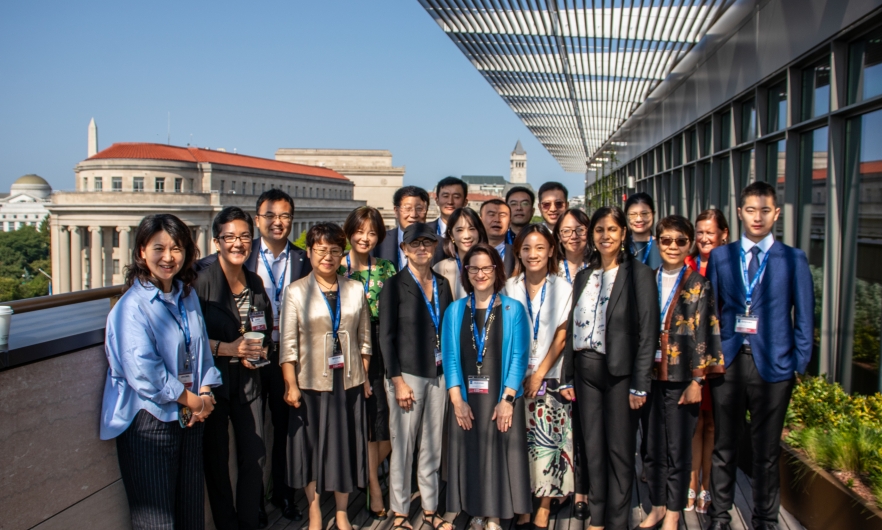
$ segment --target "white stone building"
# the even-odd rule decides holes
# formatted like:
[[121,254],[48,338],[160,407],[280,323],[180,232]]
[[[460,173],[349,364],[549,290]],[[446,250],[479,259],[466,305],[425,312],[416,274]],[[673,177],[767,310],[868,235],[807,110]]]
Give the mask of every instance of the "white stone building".
[[21,177],[12,184],[9,195],[0,199],[0,231],[13,231],[25,226],[32,226],[38,228],[49,212],[46,207],[50,200],[52,189],[46,180],[36,174],[29,174]]

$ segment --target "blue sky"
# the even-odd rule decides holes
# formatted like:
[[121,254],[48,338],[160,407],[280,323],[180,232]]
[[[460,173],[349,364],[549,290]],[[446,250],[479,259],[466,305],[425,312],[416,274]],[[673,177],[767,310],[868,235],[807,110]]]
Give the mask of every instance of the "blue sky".
[[192,144],[271,158],[279,147],[390,149],[396,166],[406,165],[405,183],[429,186],[446,175],[508,175],[510,153],[519,138],[528,152],[528,179],[535,187],[547,180],[562,180],[574,195],[583,193],[583,175],[565,173],[415,0],[288,1],[282,2],[57,2],[36,1],[7,3],[0,23],[0,191],[5,191],[21,174],[38,173],[57,189],[73,189],[73,167],[87,155],[87,125],[93,116],[99,127],[99,147],[122,141],[167,142],[167,115],[171,113],[171,144]]

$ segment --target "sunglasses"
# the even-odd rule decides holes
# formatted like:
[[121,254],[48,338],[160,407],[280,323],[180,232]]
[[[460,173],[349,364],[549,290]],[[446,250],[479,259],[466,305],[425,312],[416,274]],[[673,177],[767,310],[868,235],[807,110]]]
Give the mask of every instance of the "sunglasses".
[[659,238],[659,243],[663,246],[670,247],[675,241],[678,247],[685,247],[689,245],[690,241],[689,239],[684,237],[676,238],[667,237]]
[[564,201],[548,201],[546,202],[541,202],[540,206],[542,210],[548,210],[552,208],[552,206],[558,209],[562,209],[566,206]]

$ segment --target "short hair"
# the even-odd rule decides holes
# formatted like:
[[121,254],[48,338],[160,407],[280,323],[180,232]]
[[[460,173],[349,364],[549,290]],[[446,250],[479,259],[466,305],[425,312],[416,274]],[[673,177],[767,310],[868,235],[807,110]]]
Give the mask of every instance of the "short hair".
[[562,257],[566,256],[565,250],[561,241],[560,232],[563,221],[569,216],[571,216],[581,225],[585,226],[588,231],[587,240],[588,244],[585,250],[586,256],[583,256],[583,261],[587,256],[587,254],[590,247],[591,237],[589,226],[590,226],[590,220],[586,213],[580,209],[576,208],[570,208],[565,211],[558,219],[553,229],[552,234],[555,241],[557,243],[559,252]]
[[292,214],[293,214],[295,206],[294,207],[294,202],[290,195],[286,193],[279,188],[272,188],[261,193],[257,200],[255,212],[258,213],[262,204],[266,202],[286,201],[290,205]]
[[667,230],[673,230],[678,231],[686,235],[690,242],[695,240],[694,228],[691,222],[685,217],[678,215],[669,215],[658,222],[656,226],[656,237],[660,238],[663,232]]
[[536,197],[535,193],[530,188],[522,186],[516,186],[509,189],[505,197],[505,202],[508,203],[511,196],[516,193],[523,193],[527,194],[530,198],[531,205],[535,204]]
[[343,225],[343,229],[346,239],[350,240],[359,229],[365,221],[369,221],[378,238],[377,245],[383,242],[386,235],[385,225],[383,221],[382,216],[376,208],[368,206],[362,206],[353,210],[347,217]]
[[407,197],[417,197],[428,205],[429,203],[429,196],[425,189],[415,186],[405,186],[396,190],[393,196],[393,203],[394,207],[399,207],[403,199]]
[[762,181],[756,181],[746,186],[741,192],[739,207],[743,207],[747,198],[752,196],[759,197],[771,197],[774,205],[777,207],[777,194],[775,188],[769,183]]
[[444,236],[444,247],[446,250],[447,242],[453,242],[453,230],[463,216],[467,217],[469,221],[478,231],[478,243],[488,243],[489,241],[485,228],[478,214],[471,207],[463,207],[455,210],[448,219],[446,229]]
[[315,225],[308,230],[306,238],[306,242],[307,248],[311,249],[316,244],[324,242],[329,245],[336,245],[343,249],[346,247],[346,237],[342,228],[337,224],[329,222],[324,222]]
[[506,202],[501,199],[495,198],[497,199],[491,199],[483,202],[481,205],[479,210],[482,216],[484,207],[488,205],[499,205],[504,206],[511,211],[511,209]]
[[236,220],[242,220],[247,224],[252,238],[254,237],[254,225],[252,217],[246,212],[240,208],[235,206],[228,206],[221,210],[214,219],[212,225],[212,230],[213,238],[216,239],[220,236],[221,228],[226,224]]
[[146,247],[151,238],[160,231],[165,231],[184,252],[184,262],[180,270],[173,278],[182,282],[184,295],[189,295],[191,287],[197,276],[193,265],[199,256],[199,251],[192,237],[190,229],[176,216],[169,214],[153,214],[143,218],[135,232],[134,245],[132,250],[131,263],[125,267],[125,284],[122,291],[127,290],[133,286],[136,280],[144,284],[152,281],[153,277],[146,262],[141,255],[141,248]]
[[568,191],[566,187],[562,184],[558,182],[553,181],[549,181],[542,184],[538,191],[538,195],[540,202],[544,193],[551,191],[559,190],[563,192],[565,200],[568,200]]
[[[595,211],[590,220],[588,234],[588,247],[589,251],[587,264],[589,268],[596,269],[601,267],[601,258],[600,253],[596,248],[594,244],[593,236],[596,225],[602,220],[607,217],[611,217],[616,224],[624,231],[629,234],[626,217],[624,211],[617,206],[604,206]],[[620,250],[617,259],[617,263],[621,264],[632,255],[626,250]]]
[[448,176],[439,181],[436,186],[435,191],[436,198],[440,194],[441,188],[446,187],[457,185],[461,187],[463,191],[463,196],[465,200],[468,194],[468,184],[461,179],[452,176]]
[[525,267],[521,259],[520,254],[525,240],[527,236],[533,233],[538,233],[545,238],[549,245],[551,253],[548,259],[547,270],[550,274],[556,275],[559,270],[559,261],[561,258],[558,245],[554,237],[551,232],[544,223],[535,223],[523,227],[514,241],[512,246],[516,261],[513,276],[516,276],[525,271]]
[[638,204],[646,204],[654,215],[656,211],[653,197],[647,193],[643,192],[639,192],[629,196],[624,205],[624,212],[628,212],[631,207]]
[[493,292],[500,293],[504,289],[506,280],[505,275],[505,270],[503,261],[496,249],[487,243],[482,242],[473,246],[466,254],[463,261],[463,270],[460,275],[462,284],[466,292],[470,294],[475,290],[471,283],[467,269],[471,259],[474,255],[483,254],[489,256],[495,268],[495,277],[493,285]]

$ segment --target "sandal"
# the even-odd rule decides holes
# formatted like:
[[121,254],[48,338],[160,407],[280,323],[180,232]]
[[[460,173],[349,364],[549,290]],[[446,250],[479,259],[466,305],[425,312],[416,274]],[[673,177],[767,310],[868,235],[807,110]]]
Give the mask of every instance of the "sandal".
[[411,526],[404,526],[408,521],[408,517],[403,515],[396,515],[393,517],[391,529],[413,530]]
[[[438,530],[455,530],[453,524],[447,521],[436,512],[423,512],[423,522],[429,524],[433,529]],[[440,523],[436,522],[440,519]]]
[[697,505],[695,509],[697,513],[706,514],[711,503],[712,499],[709,491],[703,489],[698,496],[698,501]]
[[695,504],[696,496],[695,492],[692,488],[688,488],[688,496],[687,505],[684,509],[684,511],[691,511],[695,509]]
[[493,522],[487,522],[485,526],[486,530],[502,530],[501,526],[497,523]]
[[470,520],[469,525],[470,529],[475,530],[483,530],[484,526],[485,526],[485,522],[484,518],[480,517],[474,517]]

